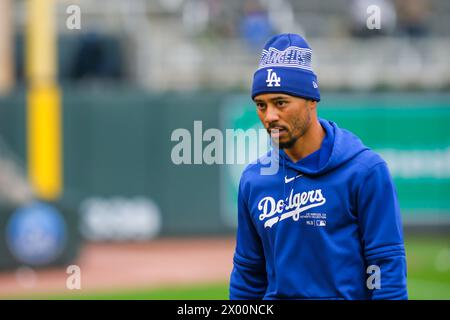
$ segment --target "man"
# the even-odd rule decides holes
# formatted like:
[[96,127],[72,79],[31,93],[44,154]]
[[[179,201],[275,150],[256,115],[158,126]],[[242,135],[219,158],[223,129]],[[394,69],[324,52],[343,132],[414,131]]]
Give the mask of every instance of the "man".
[[275,147],[265,157],[273,156],[275,150],[279,150],[279,169],[275,175],[261,175],[262,159],[247,166],[241,177],[238,198],[238,222],[237,241],[230,283],[230,299],[407,299],[406,278],[406,263],[400,214],[396,193],[387,165],[381,157],[362,144],[359,138],[330,121],[318,118],[317,107],[320,97],[317,79],[311,68],[311,49],[301,36],[293,34],[282,34],[269,39],[263,51],[259,67],[254,76],[252,94],[260,120],[268,132]]

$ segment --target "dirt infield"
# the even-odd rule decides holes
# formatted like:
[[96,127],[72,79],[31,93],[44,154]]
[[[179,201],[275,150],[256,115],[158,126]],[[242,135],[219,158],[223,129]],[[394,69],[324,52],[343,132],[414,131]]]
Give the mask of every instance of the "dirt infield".
[[[224,281],[228,281],[232,265],[232,259],[235,243],[235,238],[184,238],[180,239],[160,239],[145,243],[103,244],[88,243],[82,250],[78,260],[74,263],[81,268],[81,291],[85,292],[158,287],[169,285],[180,285]],[[15,271],[0,272],[0,298],[20,294],[24,294],[70,292],[66,287],[66,281],[69,276],[64,268],[55,268],[36,271],[28,268],[22,268]]]

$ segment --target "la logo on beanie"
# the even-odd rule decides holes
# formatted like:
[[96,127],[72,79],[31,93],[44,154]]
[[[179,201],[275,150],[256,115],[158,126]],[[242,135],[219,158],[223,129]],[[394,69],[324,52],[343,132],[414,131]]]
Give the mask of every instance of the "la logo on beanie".
[[276,87],[280,87],[280,81],[281,81],[280,77],[277,76],[276,72],[273,71],[273,69],[267,69],[267,80],[266,78],[267,87],[271,87],[275,86]]

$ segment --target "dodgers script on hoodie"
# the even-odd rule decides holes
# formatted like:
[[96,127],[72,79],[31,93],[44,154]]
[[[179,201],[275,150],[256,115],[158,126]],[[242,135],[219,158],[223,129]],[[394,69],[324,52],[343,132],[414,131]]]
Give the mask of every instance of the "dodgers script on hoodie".
[[[261,160],[248,165],[241,176],[238,198],[238,219],[237,242],[230,282],[230,299],[407,299],[406,275],[407,271],[400,211],[395,188],[386,163],[379,155],[363,145],[360,139],[350,132],[340,128],[334,122],[319,119],[326,133],[320,149],[294,164],[283,150],[279,151],[279,169],[276,175],[261,175],[262,163],[269,163]],[[371,265],[379,268],[379,286],[368,286],[368,279],[371,275]]]

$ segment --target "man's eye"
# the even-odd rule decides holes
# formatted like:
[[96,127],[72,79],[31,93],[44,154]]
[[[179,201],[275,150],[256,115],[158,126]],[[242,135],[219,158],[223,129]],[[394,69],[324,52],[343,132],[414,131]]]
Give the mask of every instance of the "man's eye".
[[285,106],[286,105],[286,101],[278,101],[276,102],[277,106]]
[[257,108],[261,110],[264,110],[265,109],[265,105],[261,103],[257,103],[259,104],[256,104]]

